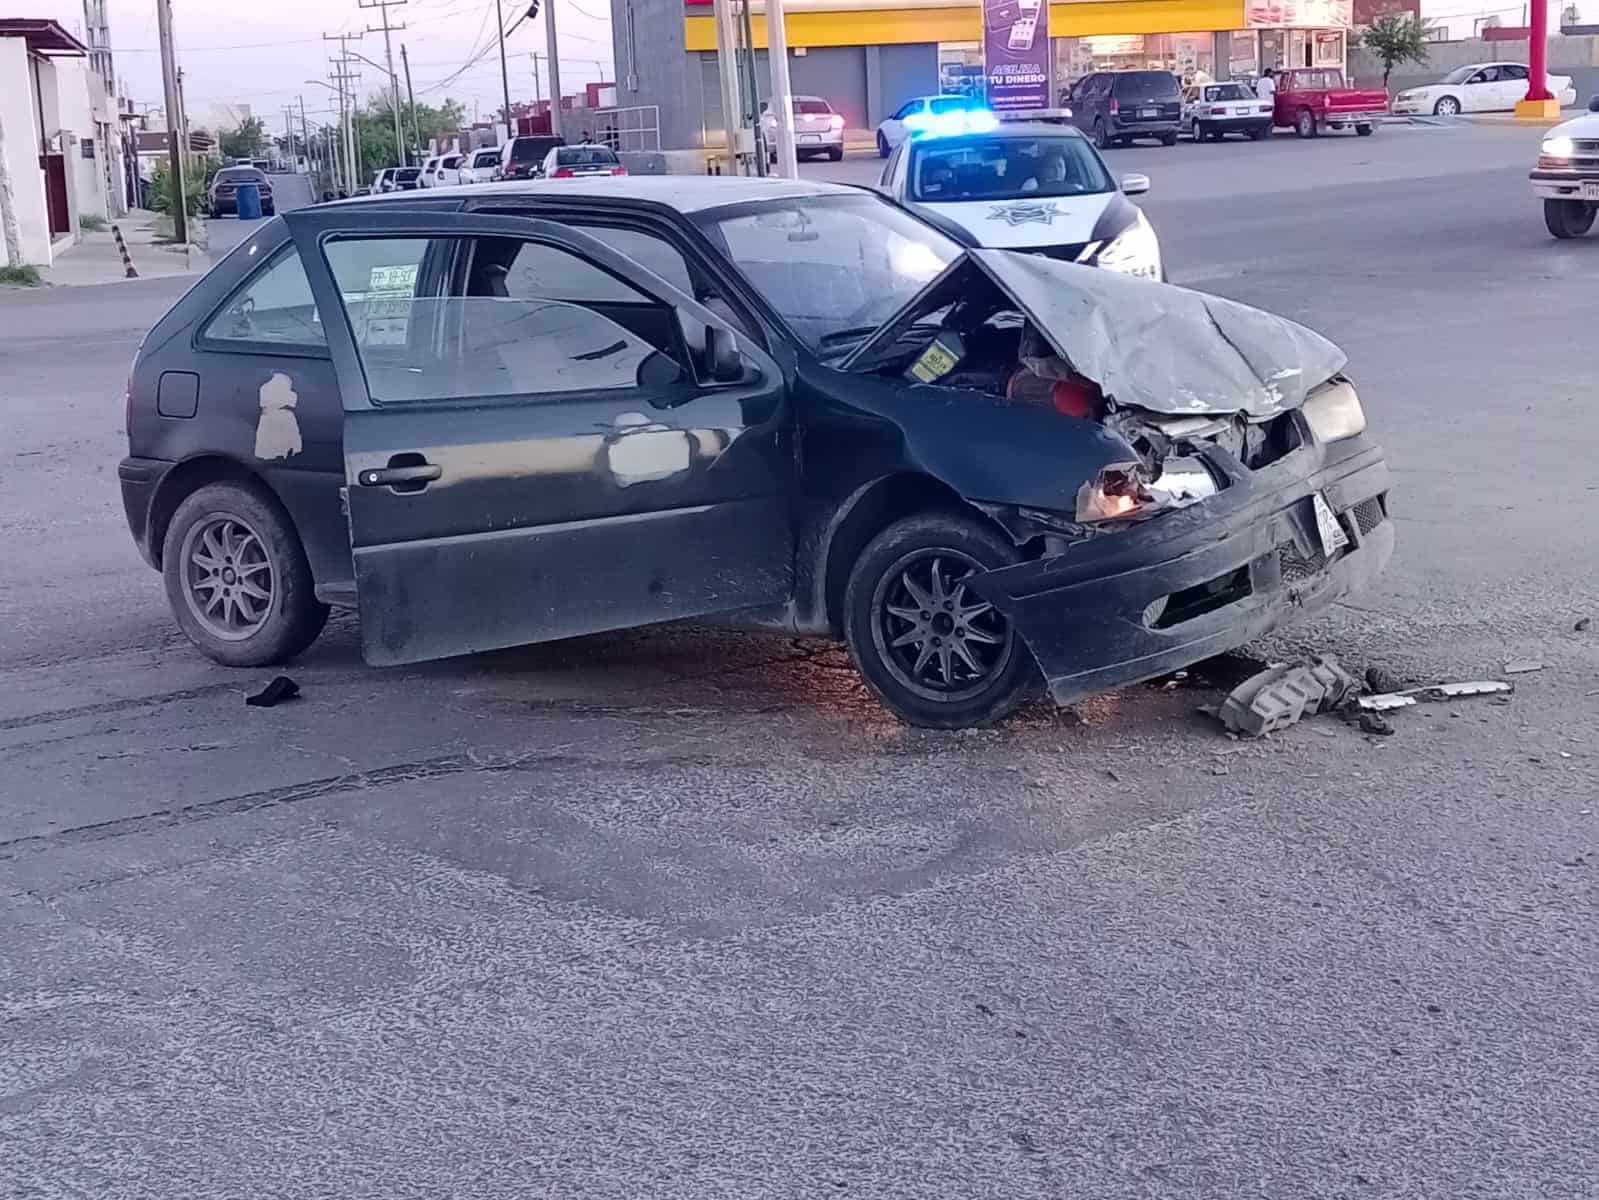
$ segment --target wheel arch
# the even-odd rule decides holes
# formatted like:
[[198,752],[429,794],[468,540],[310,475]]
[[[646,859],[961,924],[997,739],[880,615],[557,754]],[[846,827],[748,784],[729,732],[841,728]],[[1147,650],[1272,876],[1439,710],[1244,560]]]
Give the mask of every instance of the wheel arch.
[[161,568],[166,533],[177,510],[186,498],[202,487],[219,482],[235,482],[253,487],[281,507],[283,502],[263,477],[236,459],[220,454],[203,454],[184,460],[165,475],[151,501],[148,538],[152,557],[157,568]]
[[974,520],[1013,541],[1012,535],[984,511],[970,503],[948,485],[928,474],[905,471],[875,478],[859,486],[832,509],[826,522],[816,531],[811,556],[809,620],[804,623],[836,636],[842,629],[845,592],[853,565],[869,542],[895,521],[917,514],[941,512]]

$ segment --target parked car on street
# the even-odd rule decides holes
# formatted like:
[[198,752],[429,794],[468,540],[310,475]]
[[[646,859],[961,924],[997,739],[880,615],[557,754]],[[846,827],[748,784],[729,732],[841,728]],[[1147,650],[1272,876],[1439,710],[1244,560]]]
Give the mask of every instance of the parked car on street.
[[379,197],[298,210],[265,224],[187,293],[144,340],[128,386],[128,455],[118,467],[127,519],[142,554],[161,572],[177,624],[212,659],[247,668],[285,661],[315,640],[333,603],[358,608],[364,657],[374,665],[406,663],[686,618],[712,618],[843,638],[870,690],[907,722],[957,728],[1002,718],[1043,684],[1060,704],[1209,658],[1372,581],[1392,553],[1388,471],[1336,346],[1301,326],[1232,301],[1010,250],[968,249],[877,194],[797,180],[677,176],[594,179],[398,201]]
[[513,138],[502,146],[501,160],[495,178],[504,181],[524,180],[536,177],[551,149],[566,144],[563,137],[548,135],[526,135]]
[[[1525,63],[1499,62],[1467,65],[1449,72],[1436,83],[1402,90],[1394,99],[1391,110],[1396,114],[1453,116],[1463,113],[1512,111],[1517,103],[1525,98],[1529,87],[1528,67]],[[1571,76],[1549,74],[1546,87],[1565,107],[1576,103],[1577,95]]]
[[442,160],[442,156],[433,156],[425,159],[422,165],[418,182],[420,189],[429,189],[435,186],[439,164]]
[[1163,278],[1159,241],[1142,211],[1125,197],[1148,191],[1148,177],[1128,174],[1118,186],[1097,150],[1078,129],[1054,124],[1007,122],[990,132],[948,137],[929,136],[902,143],[886,163],[878,190],[966,245],[1025,250],[1063,261],[1091,265],[1151,279]]
[[212,180],[208,195],[208,207],[212,216],[238,215],[237,191],[241,184],[255,184],[259,190],[263,216],[273,216],[275,212],[272,184],[264,171],[252,166],[229,166],[218,170]]
[[1381,89],[1357,89],[1346,86],[1343,72],[1336,68],[1302,68],[1278,71],[1275,76],[1274,122],[1276,126],[1292,128],[1297,136],[1306,138],[1318,136],[1323,131],[1353,128],[1359,136],[1370,136],[1386,115],[1389,103],[1387,93]]
[[1080,79],[1071,87],[1068,98],[1074,124],[1092,137],[1100,149],[1129,144],[1137,138],[1154,138],[1166,145],[1174,145],[1182,125],[1182,97],[1177,77],[1165,70],[1097,71]]
[[[463,160],[463,154],[452,153],[438,157],[432,170],[431,182],[425,182],[423,186],[437,188],[455,186],[459,184],[459,168]],[[424,181],[429,178],[428,171],[424,167]]]
[[[808,95],[795,95],[793,99],[794,129],[797,156],[802,159],[822,154],[834,162],[843,158],[845,118],[834,111],[828,101],[821,97]],[[768,102],[762,101],[761,108],[768,146],[774,146],[777,130],[777,114],[771,110]]]
[[416,166],[395,168],[389,188],[390,191],[403,191],[418,190],[421,186],[422,168]]
[[629,172],[615,151],[606,146],[591,144],[552,147],[539,167],[537,177],[548,179],[571,179],[601,176],[625,176]]
[[1183,93],[1182,124],[1196,142],[1203,140],[1220,140],[1230,133],[1236,132],[1257,140],[1265,139],[1272,131],[1273,103],[1260,98],[1244,84],[1236,82],[1193,84]]
[[464,157],[458,171],[458,176],[460,184],[486,183],[493,180],[500,161],[500,147],[490,147],[477,149]]
[[389,167],[378,171],[374,175],[370,190],[371,194],[385,194],[393,189],[393,180],[398,167]]
[[969,96],[953,94],[912,98],[880,123],[876,132],[876,143],[880,157],[886,158],[893,149],[911,137],[935,131],[948,132],[964,132],[964,119],[970,112],[987,112],[980,100]]
[[1549,129],[1542,140],[1536,165],[1529,175],[1534,192],[1542,201],[1546,227],[1552,236],[1563,239],[1583,236],[1590,231],[1599,212],[1599,94],[1590,99],[1588,112]]

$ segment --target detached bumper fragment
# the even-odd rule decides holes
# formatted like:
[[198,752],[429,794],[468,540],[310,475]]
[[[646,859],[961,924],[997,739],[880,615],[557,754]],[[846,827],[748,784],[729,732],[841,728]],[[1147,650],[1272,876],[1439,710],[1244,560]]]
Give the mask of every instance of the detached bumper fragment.
[[[1215,497],[1124,530],[1071,544],[1063,553],[970,578],[967,583],[1009,619],[1032,651],[1058,704],[1171,672],[1245,644],[1300,613],[1316,610],[1372,582],[1391,556],[1395,534],[1385,506],[1391,479],[1380,447],[1363,435],[1328,445],[1310,443],[1253,473],[1223,450],[1206,451],[1205,458],[1229,484]],[[1319,494],[1332,511],[1347,543],[1325,554],[1314,499]]]

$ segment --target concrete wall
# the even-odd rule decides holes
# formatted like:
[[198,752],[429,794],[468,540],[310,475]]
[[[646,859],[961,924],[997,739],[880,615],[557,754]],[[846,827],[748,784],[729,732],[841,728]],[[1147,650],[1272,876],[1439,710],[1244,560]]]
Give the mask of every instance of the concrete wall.
[[682,0],[612,0],[613,51],[617,74],[617,102],[618,106],[659,105],[661,146],[666,149],[697,147],[702,144],[704,123],[703,95],[698,61],[686,51]]
[[[87,60],[68,60],[58,63],[56,72],[59,89],[59,109],[62,128],[69,131],[78,140],[66,147],[69,171],[73,174],[73,190],[77,216],[94,215],[104,218],[109,216],[106,195],[102,157],[107,151],[97,136],[91,87],[102,88],[99,79],[88,70]],[[91,141],[95,157],[85,158],[83,154],[84,141]]]
[[880,108],[871,120],[872,127],[900,107],[908,99],[922,95],[937,94],[939,90],[938,48],[936,43],[885,45],[879,48],[879,73],[878,92]]
[[[43,175],[39,167],[38,120],[25,42],[16,38],[0,38],[0,118],[6,133],[6,155],[16,203],[16,213],[21,232],[23,257],[28,262],[39,266],[49,265],[52,259]],[[0,262],[4,257],[4,249],[0,246]]]
[[[1396,67],[1388,86],[1393,94],[1406,88],[1434,83],[1454,68],[1477,63],[1500,61],[1525,63],[1529,59],[1526,41],[1490,42],[1479,39],[1467,39],[1462,41],[1429,43],[1427,64],[1406,63]],[[1578,106],[1586,104],[1588,97],[1599,91],[1599,37],[1555,35],[1547,39],[1548,66],[1551,72],[1571,76],[1578,93]],[[1358,85],[1381,87],[1382,69],[1380,61],[1363,47],[1352,47],[1349,53],[1349,73]]]

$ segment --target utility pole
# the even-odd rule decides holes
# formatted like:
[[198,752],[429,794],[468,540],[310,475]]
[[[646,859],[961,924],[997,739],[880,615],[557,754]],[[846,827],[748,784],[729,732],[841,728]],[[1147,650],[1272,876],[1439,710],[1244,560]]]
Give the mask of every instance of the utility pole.
[[299,95],[298,100],[300,112],[301,132],[302,143],[305,149],[307,176],[314,178],[313,157],[313,150],[307,122],[305,104],[303,95]]
[[503,0],[495,0],[500,62],[501,67],[504,110],[504,119],[509,131],[512,121],[506,48],[503,8]]
[[561,86],[560,81],[555,10],[556,0],[544,0],[542,8],[546,27],[547,45],[549,60],[549,80],[551,100],[551,134],[559,137],[562,133]]
[[179,145],[181,104],[172,25],[171,0],[156,0],[158,28],[168,131],[169,167],[173,182],[172,212],[175,239],[182,244],[188,244],[187,199],[184,176],[185,162],[184,150]]
[[346,44],[351,40],[359,40],[364,36],[364,32],[351,34],[323,35],[324,41],[339,41],[341,54],[336,62],[337,71],[334,75],[340,97],[341,119],[344,129],[347,191],[352,195],[360,185],[358,177],[360,169],[359,152],[355,128],[356,94],[351,83],[360,79],[359,73],[349,71],[352,56]]
[[421,140],[407,51],[402,43],[401,56],[406,82],[408,102],[411,118],[414,144],[419,154],[421,150]]
[[790,179],[798,178],[792,94],[790,81],[783,0],[766,0],[766,15],[769,65],[771,77],[771,109],[777,118],[777,174]]
[[401,102],[398,77],[395,71],[391,32],[405,30],[405,24],[391,25],[387,14],[389,8],[404,5],[409,0],[357,0],[361,9],[379,9],[383,23],[377,30],[368,25],[367,32],[380,32],[384,33],[387,68],[390,79],[396,141],[396,152],[399,166],[409,165],[406,153],[401,118]]

